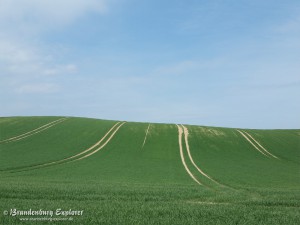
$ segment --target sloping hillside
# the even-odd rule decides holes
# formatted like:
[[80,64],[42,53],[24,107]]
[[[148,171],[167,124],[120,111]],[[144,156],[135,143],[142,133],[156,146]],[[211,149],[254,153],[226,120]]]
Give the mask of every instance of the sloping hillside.
[[[10,118],[0,118],[0,195],[1,199],[0,210],[14,206],[25,207],[33,203],[40,207],[48,206],[55,207],[83,207],[87,212],[84,217],[78,218],[75,224],[88,220],[97,223],[102,222],[116,224],[148,223],[153,224],[163,223],[176,224],[230,224],[248,222],[258,224],[294,224],[299,220],[300,180],[300,130],[252,130],[168,124],[155,124],[111,121],[81,118],[51,117],[12,117]],[[16,218],[0,217],[7,223],[13,223]]]

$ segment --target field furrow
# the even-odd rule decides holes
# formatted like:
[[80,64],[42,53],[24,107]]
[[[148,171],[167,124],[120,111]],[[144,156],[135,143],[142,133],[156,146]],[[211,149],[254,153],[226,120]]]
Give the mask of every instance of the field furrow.
[[117,127],[106,141],[105,143],[104,143],[100,146],[98,147],[97,145],[97,149],[93,150],[95,151],[90,152],[87,154],[81,157],[74,160],[74,161],[81,160],[85,158],[89,157],[94,154],[101,150],[103,148],[109,143],[116,133],[126,122],[121,123],[118,127]]
[[197,170],[200,174],[217,184],[220,185],[222,184],[219,183],[204,172],[197,166],[193,159],[191,154],[189,145],[188,141],[188,137],[189,133],[187,128],[183,125],[182,125],[184,133],[185,139],[186,149],[190,160],[192,164]]
[[66,120],[68,118],[63,118],[56,120],[52,122],[46,124],[33,130],[27,132],[23,134],[6,139],[1,141],[0,143],[7,143],[17,141],[31,136],[35,134],[39,133],[48,129]]
[[150,126],[150,122],[149,124],[146,131],[145,136],[142,147],[143,148],[146,142],[147,137],[149,130]]
[[259,147],[254,144],[246,135],[246,133],[245,135],[242,131],[238,130],[237,130],[250,144],[262,154],[267,157],[270,157],[264,153],[266,152],[264,152],[260,149],[259,148]]
[[182,139],[183,133],[183,129],[178,125],[177,124],[178,130],[178,135],[179,143],[180,155],[182,162],[183,165],[186,171],[193,180],[200,185],[203,185],[200,181],[196,179],[196,178],[189,169],[186,163],[183,152]]
[[277,157],[264,148],[258,141],[254,139],[252,135],[251,135],[245,131],[242,131],[247,135],[249,136],[247,137],[250,137],[263,151],[272,157],[278,159],[278,157]]

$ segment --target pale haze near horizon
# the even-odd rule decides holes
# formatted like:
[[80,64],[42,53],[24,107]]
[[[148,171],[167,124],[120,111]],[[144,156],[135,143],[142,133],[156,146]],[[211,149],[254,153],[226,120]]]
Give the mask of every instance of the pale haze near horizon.
[[177,0],[173,1],[101,0],[62,0],[42,1],[0,0],[0,116],[40,116],[49,115],[91,117],[95,118],[147,122],[179,123],[212,126],[251,128],[300,128],[300,1],[245,0],[239,1],[213,1]]

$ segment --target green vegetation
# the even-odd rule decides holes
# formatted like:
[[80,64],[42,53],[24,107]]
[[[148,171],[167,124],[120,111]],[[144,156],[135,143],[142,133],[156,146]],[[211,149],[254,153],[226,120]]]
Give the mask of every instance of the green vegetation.
[[[236,129],[193,126],[186,126],[189,132],[188,139],[189,148],[195,164],[206,174],[218,182],[214,182],[198,172],[189,159],[184,135],[182,141],[185,160],[190,171],[203,185],[199,185],[189,176],[182,163],[179,150],[178,127],[174,124],[151,124],[145,139],[148,123],[125,123],[117,130],[118,125],[108,132],[117,122],[82,118],[70,118],[49,128],[20,140],[0,143],[0,224],[209,224],[264,224],[299,224],[300,220],[300,130],[245,130],[267,150],[280,159],[264,156],[245,138]],[[0,141],[28,132],[53,121],[60,119],[59,117],[13,117],[11,118],[0,118]],[[84,210],[83,216],[73,216],[74,221],[20,221],[19,218],[31,218],[32,216],[15,216],[3,215],[2,211],[14,209],[23,210],[55,210],[59,208],[66,210]],[[71,158],[94,145],[104,136],[103,142],[78,156]]]

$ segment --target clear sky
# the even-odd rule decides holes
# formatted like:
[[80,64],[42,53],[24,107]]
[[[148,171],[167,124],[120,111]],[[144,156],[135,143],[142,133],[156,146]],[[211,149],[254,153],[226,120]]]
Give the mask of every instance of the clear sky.
[[0,0],[0,116],[59,115],[148,122],[159,122],[247,128],[300,128],[300,0],[142,0]]

